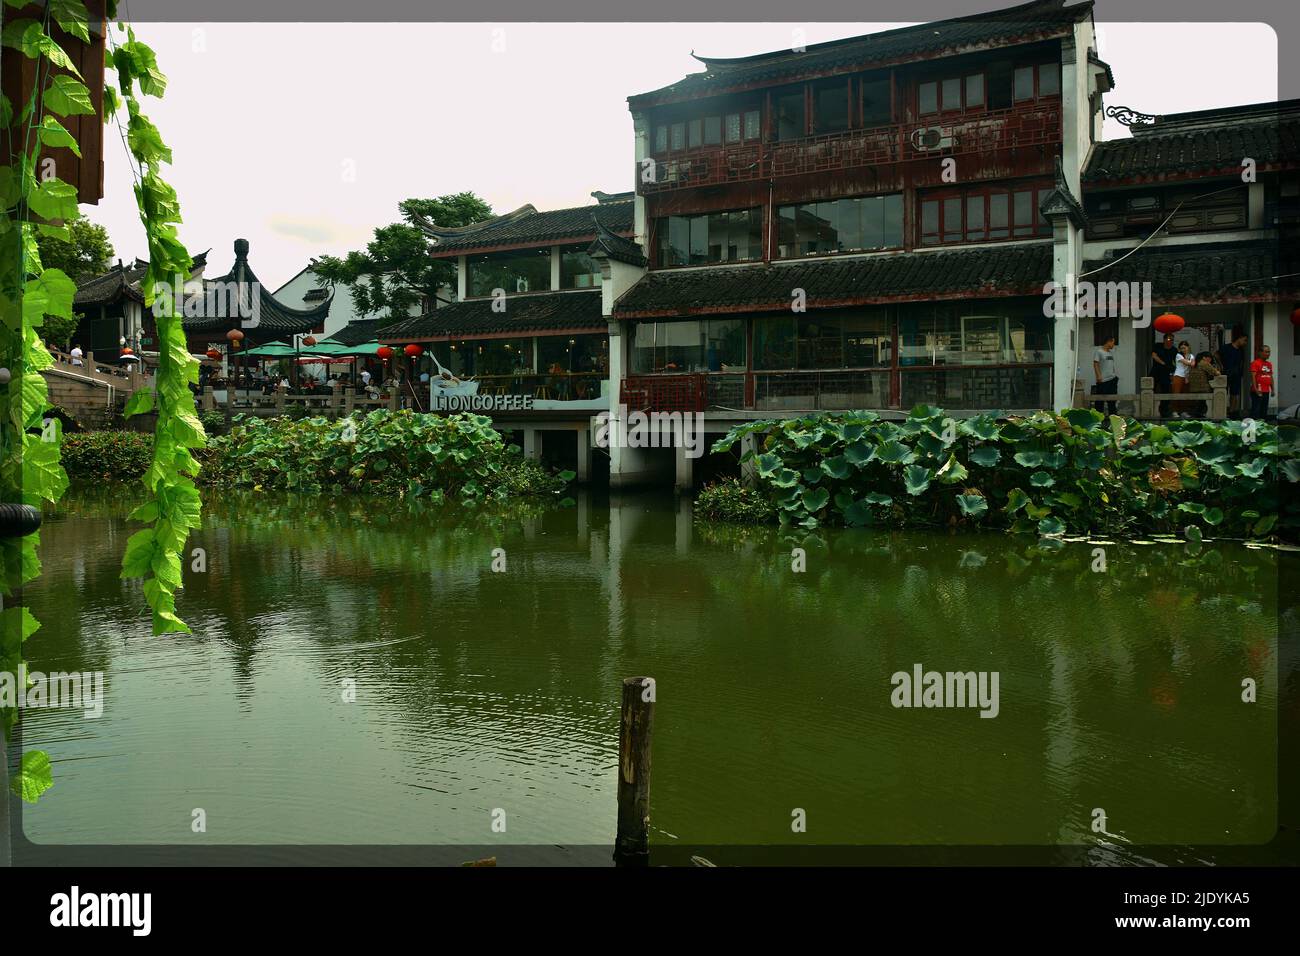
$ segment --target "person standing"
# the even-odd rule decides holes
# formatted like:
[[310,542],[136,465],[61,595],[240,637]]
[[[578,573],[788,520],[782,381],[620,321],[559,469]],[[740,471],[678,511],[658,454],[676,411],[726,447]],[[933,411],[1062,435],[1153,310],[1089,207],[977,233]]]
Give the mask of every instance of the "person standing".
[[[1092,390],[1093,395],[1116,395],[1118,388],[1118,379],[1114,351],[1117,338],[1109,333],[1102,344],[1094,350],[1093,365],[1095,377],[1095,384]],[[1109,402],[1094,402],[1094,407],[1106,414],[1117,414],[1117,404],[1114,400]]]
[[[1188,374],[1187,383],[1187,391],[1191,394],[1204,395],[1212,392],[1212,383],[1217,373],[1211,359],[1211,353],[1207,351],[1197,355],[1195,364]],[[1204,418],[1208,410],[1206,401],[1188,402],[1193,417]]]
[[1258,356],[1250,365],[1251,417],[1261,421],[1266,418],[1273,389],[1274,368],[1271,359],[1271,348],[1267,345],[1261,345]]
[[83,366],[83,352],[79,345],[74,343],[70,353],[72,366]]
[[[1170,393],[1172,389],[1172,379],[1177,352],[1174,346],[1174,338],[1172,334],[1165,334],[1161,344],[1157,344],[1152,350],[1151,355],[1152,363],[1149,374],[1154,379],[1154,389],[1156,393]],[[1159,403],[1159,417],[1168,417],[1170,413],[1170,403],[1166,400]]]
[[[1171,381],[1173,392],[1181,395],[1187,391],[1188,375],[1196,363],[1190,348],[1190,343],[1185,340],[1178,344],[1178,349],[1175,359],[1174,371]],[[1191,418],[1188,409],[1189,403],[1177,400],[1173,405],[1174,414],[1181,418]]]
[[1234,416],[1242,410],[1242,384],[1245,366],[1247,336],[1239,326],[1233,330],[1231,340],[1220,348],[1220,360],[1223,373],[1227,379],[1229,399],[1229,414]]

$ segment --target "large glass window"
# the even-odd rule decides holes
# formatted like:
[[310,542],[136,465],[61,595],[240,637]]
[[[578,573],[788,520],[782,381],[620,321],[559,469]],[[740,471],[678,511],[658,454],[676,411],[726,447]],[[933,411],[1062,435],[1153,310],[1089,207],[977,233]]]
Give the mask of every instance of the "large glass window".
[[670,322],[637,322],[632,337],[631,360],[632,370],[634,374],[739,371],[743,371],[745,364],[745,323],[743,319],[705,319]]
[[985,77],[982,72],[922,82],[918,86],[918,111],[922,116],[942,112],[946,113],[967,110],[982,109],[985,104]]
[[784,141],[802,138],[807,135],[804,90],[801,86],[789,89],[774,96],[773,102],[776,113],[775,131],[777,140]]
[[1020,299],[1006,302],[947,303],[906,305],[899,307],[900,366],[1000,365],[1048,363],[1052,361],[1053,320],[1042,315],[1041,309]]
[[608,373],[608,336],[603,334],[581,334],[572,336],[542,336],[537,338],[537,372],[542,373]]
[[1050,234],[1050,225],[1040,211],[1041,201],[1051,187],[1036,184],[1012,190],[982,187],[948,195],[924,197],[921,202],[921,244],[932,245],[1032,237]]
[[561,279],[560,288],[565,289],[599,287],[601,280],[600,269],[596,262],[587,254],[588,245],[561,247]]
[[467,277],[468,293],[470,297],[491,296],[497,288],[508,294],[545,291],[550,289],[550,249],[538,249],[467,257]]
[[887,309],[880,307],[871,309],[804,314],[756,319],[754,323],[754,369],[759,370],[803,370],[887,367],[892,361],[892,337]]
[[754,260],[763,257],[763,220],[761,207],[750,209],[667,217],[657,220],[658,266],[703,264]]
[[814,254],[901,247],[902,243],[902,197],[899,193],[885,196],[851,198],[781,207],[778,211],[778,256],[786,258]]
[[815,84],[813,88],[814,106],[814,132],[819,134],[839,132],[849,128],[848,83],[844,77]]
[[892,122],[891,102],[889,80],[885,78],[870,80],[864,79],[861,84],[862,114],[863,127],[883,126]]

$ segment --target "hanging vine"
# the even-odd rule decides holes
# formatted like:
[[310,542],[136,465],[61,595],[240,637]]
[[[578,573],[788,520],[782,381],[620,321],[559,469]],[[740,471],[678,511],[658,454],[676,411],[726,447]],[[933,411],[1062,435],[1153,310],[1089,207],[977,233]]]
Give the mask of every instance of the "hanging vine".
[[[76,286],[62,270],[42,268],[35,236],[42,234],[70,238],[62,222],[77,214],[77,189],[50,174],[53,165],[41,150],[65,146],[80,157],[79,143],[57,118],[96,113],[84,79],[52,34],[52,24],[83,42],[90,42],[89,17],[82,0],[48,0],[40,18],[10,19],[0,10],[0,55],[34,59],[35,81],[26,103],[14,104],[0,93],[0,129],[10,130],[6,166],[0,170],[0,442],[0,501],[35,506],[58,502],[68,486],[60,461],[61,429],[58,419],[44,417],[50,406],[43,372],[53,362],[38,333],[47,316],[71,317]],[[192,479],[200,467],[190,451],[206,441],[187,383],[197,380],[198,363],[187,351],[181,320],[182,304],[167,297],[168,309],[156,311],[160,355],[155,384],[130,396],[125,414],[157,411],[152,465],[142,480],[153,497],[129,516],[152,525],[130,536],[123,561],[122,578],[143,578],[143,592],[152,612],[154,634],[190,630],[175,612],[175,591],[181,585],[180,556],[191,528],[198,526],[201,502]],[[140,109],[139,95],[161,96],[167,86],[153,51],[120,22],[128,40],[113,48],[111,67],[117,72],[117,89],[105,88],[105,119],[127,113],[125,140],[136,167],[135,193],[148,243],[151,264],[142,285],[147,309],[172,275],[189,276],[192,261],[175,233],[180,214],[175,192],[158,173],[171,156],[158,131]],[[21,588],[40,574],[39,534],[0,540],[0,673],[27,684],[22,645],[41,625],[21,602]],[[53,784],[49,757],[41,751],[24,752],[12,789],[33,802]],[[19,718],[18,709],[0,700],[0,727],[8,739]],[[28,0],[3,0],[6,8],[28,7]]]

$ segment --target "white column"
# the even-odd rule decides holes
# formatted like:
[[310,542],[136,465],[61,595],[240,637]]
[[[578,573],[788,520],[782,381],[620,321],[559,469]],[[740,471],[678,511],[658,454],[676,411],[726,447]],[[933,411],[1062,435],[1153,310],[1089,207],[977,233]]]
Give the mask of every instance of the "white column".
[[589,429],[584,427],[576,431],[577,463],[575,469],[578,483],[585,484],[590,480],[591,462],[591,434]]
[[560,246],[557,244],[551,246],[550,263],[550,288],[552,291],[561,289],[561,259]]
[[674,486],[676,490],[680,491],[692,489],[694,485],[693,467],[694,459],[688,456],[684,443],[678,441],[673,449],[675,465],[675,477]]
[[[1270,409],[1274,412],[1286,405],[1279,404],[1282,386],[1282,379],[1280,372],[1284,358],[1282,346],[1281,305],[1276,302],[1268,302],[1263,305],[1263,315],[1262,319],[1263,337],[1261,345],[1268,345],[1271,349],[1270,357],[1274,368],[1274,391],[1270,401]],[[1253,361],[1256,356],[1250,355],[1247,360]],[[1288,374],[1294,374],[1294,370],[1288,367]],[[1291,355],[1287,354],[1285,358],[1290,361]]]
[[539,460],[541,456],[541,438],[539,429],[526,426],[523,430],[523,454],[526,459],[535,460]]
[[467,274],[467,257],[464,255],[457,257],[457,301],[464,301],[467,296],[467,289],[468,285]]

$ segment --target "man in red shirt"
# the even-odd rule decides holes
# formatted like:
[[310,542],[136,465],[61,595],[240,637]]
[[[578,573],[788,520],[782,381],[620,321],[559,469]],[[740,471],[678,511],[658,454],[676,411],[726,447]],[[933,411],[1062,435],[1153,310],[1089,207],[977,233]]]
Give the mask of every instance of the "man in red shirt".
[[1251,417],[1262,420],[1266,417],[1273,388],[1274,369],[1270,358],[1271,350],[1269,346],[1263,344],[1258,351],[1258,357],[1250,364]]

